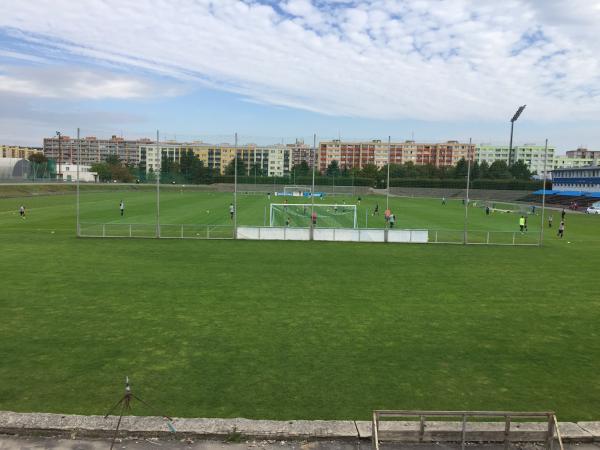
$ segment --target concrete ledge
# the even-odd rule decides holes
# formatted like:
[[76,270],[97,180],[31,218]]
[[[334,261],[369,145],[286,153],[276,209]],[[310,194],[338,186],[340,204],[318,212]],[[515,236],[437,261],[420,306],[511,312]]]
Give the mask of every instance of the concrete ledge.
[[[253,438],[276,439],[334,439],[339,440],[356,439],[358,435],[353,421],[307,421],[303,420],[285,421],[253,420],[239,418],[233,419],[202,419],[174,418],[173,423],[179,435],[209,438],[213,437],[222,438],[238,433]],[[91,416],[31,413],[0,412],[0,432],[5,434],[68,435],[95,437],[112,436],[117,424],[118,417],[110,416],[106,419],[102,416]],[[123,416],[119,433],[124,436],[163,437],[172,435],[163,417]]]
[[585,431],[591,435],[592,440],[596,442],[600,441],[600,422],[597,422],[586,421],[582,422],[577,422],[577,425]]
[[[243,419],[173,418],[173,424],[177,430],[176,437],[213,438],[225,438],[236,435],[251,438],[284,440],[305,439],[351,440],[358,439],[371,439],[371,421],[319,421],[298,420],[284,421],[256,420]],[[108,437],[113,435],[118,420],[117,416],[92,416],[31,413],[0,412],[0,434],[43,435],[77,437]],[[167,437],[172,436],[165,418],[148,416],[124,416],[121,423],[120,435],[136,437]],[[419,442],[419,423],[415,421],[380,421],[380,441]],[[600,441],[600,422],[560,422],[559,426],[564,442],[585,442]],[[466,440],[472,442],[504,442],[504,422],[467,422]],[[422,442],[460,441],[462,436],[462,422],[426,422]],[[547,423],[541,422],[515,423],[511,425],[510,440],[514,442],[544,442],[546,438]]]

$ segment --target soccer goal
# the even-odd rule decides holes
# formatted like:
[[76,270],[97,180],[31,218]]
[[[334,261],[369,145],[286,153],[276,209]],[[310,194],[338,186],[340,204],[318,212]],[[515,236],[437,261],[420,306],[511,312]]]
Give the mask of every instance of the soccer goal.
[[312,186],[292,185],[289,186],[284,186],[284,192],[283,190],[284,195],[289,196],[310,197],[312,193]]
[[310,227],[313,208],[316,215],[316,222],[315,226],[322,228],[357,228],[357,209],[355,204],[295,204],[273,203],[270,206],[270,226],[275,227],[287,226],[292,227]]

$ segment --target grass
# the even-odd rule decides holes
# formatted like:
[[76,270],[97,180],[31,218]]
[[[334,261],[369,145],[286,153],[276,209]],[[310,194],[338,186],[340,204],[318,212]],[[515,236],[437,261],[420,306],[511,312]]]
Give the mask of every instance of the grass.
[[[598,269],[600,262],[600,217],[568,214],[564,241],[548,232],[545,247],[514,247],[354,244],[350,243],[75,239],[74,196],[66,195],[0,199],[1,280],[0,285],[0,410],[103,414],[121,394],[124,375],[131,377],[134,392],[169,415],[287,419],[367,419],[374,408],[556,410],[561,420],[597,420],[600,409],[600,358]],[[119,192],[85,192],[82,196],[82,220],[131,223],[153,220],[151,193]],[[160,212],[165,223],[227,223],[230,194],[174,192],[164,192]],[[454,201],[443,207],[434,199],[393,199],[399,227],[461,229],[464,209]],[[517,218],[514,214],[485,215],[480,209],[470,208],[471,229],[514,231]],[[239,222],[262,224],[266,196],[240,196]],[[22,202],[28,207],[28,218],[21,221],[15,211]],[[383,198],[363,198],[360,208],[368,208]],[[134,414],[150,414],[143,405],[134,404]],[[118,216],[118,202],[126,202],[126,217]],[[369,226],[381,226],[384,219],[369,217]],[[530,221],[530,234],[539,229],[535,219]]]

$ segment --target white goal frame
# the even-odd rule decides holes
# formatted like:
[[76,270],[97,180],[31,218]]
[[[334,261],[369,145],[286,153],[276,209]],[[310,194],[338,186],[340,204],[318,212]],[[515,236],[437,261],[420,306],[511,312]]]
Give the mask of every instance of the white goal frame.
[[300,207],[305,207],[310,210],[313,206],[317,209],[325,208],[329,207],[333,208],[337,207],[338,209],[345,208],[350,208],[354,210],[353,219],[353,227],[351,228],[357,229],[357,204],[341,204],[303,203],[270,203],[269,220],[269,226],[273,228],[274,214],[274,206],[289,207],[289,206]]

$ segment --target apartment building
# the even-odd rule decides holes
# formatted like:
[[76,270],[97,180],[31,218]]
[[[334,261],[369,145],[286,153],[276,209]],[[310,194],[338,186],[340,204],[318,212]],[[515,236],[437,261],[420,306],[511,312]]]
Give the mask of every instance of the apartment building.
[[[546,164],[546,170],[549,172],[553,167],[555,155],[555,147],[548,147],[546,152],[545,147],[533,144],[524,144],[526,145],[513,147],[515,161],[522,160],[527,166],[532,173],[542,174],[544,171],[544,164]],[[509,146],[497,146],[489,144],[479,144],[476,149],[475,160],[480,163],[485,162],[489,165],[498,160],[504,161],[508,166],[510,159],[509,150]]]
[[362,169],[366,164],[373,164],[379,168],[384,167],[389,161],[393,164],[401,164],[409,162],[419,165],[432,164],[438,167],[446,167],[455,165],[462,158],[473,160],[475,152],[475,146],[455,141],[449,141],[445,143],[417,143],[413,141],[397,142],[388,143],[377,140],[362,142],[345,142],[337,140],[320,142],[318,158],[318,170],[323,173],[333,161],[337,161],[340,167],[349,169],[356,168]]
[[313,151],[313,148],[302,141],[298,140],[293,144],[287,144],[286,147],[291,149],[292,155],[292,166],[300,165],[305,161],[309,167],[313,167],[315,160],[315,156],[316,150]]
[[11,146],[7,145],[0,145],[0,158],[14,158],[27,159],[31,154],[40,153],[44,150],[42,148],[34,147]]
[[76,163],[78,151],[80,152],[80,163],[84,165],[91,165],[95,163],[105,161],[108,156],[112,155],[116,155],[123,163],[136,165],[139,161],[139,146],[149,144],[153,141],[149,139],[130,140],[114,135],[109,139],[99,139],[93,136],[84,137],[79,139],[61,135],[60,138],[57,136],[43,139],[43,150],[45,155],[49,158],[53,159],[59,163]]
[[600,150],[598,151],[589,150],[585,148],[580,148],[566,152],[566,156],[569,158],[578,158],[587,159],[600,160]]
[[224,175],[227,167],[234,159],[237,151],[238,158],[244,162],[245,172],[238,175],[254,175],[254,167],[261,169],[262,174],[270,176],[284,176],[290,174],[292,157],[292,149],[281,146],[274,146],[262,147],[254,145],[249,145],[237,147],[227,144],[186,143],[162,142],[158,146],[154,144],[139,145],[138,156],[140,164],[145,166],[147,172],[156,171],[160,168],[161,159],[165,156],[174,161],[180,162],[182,154],[192,151],[205,166],[210,168],[219,174]]

